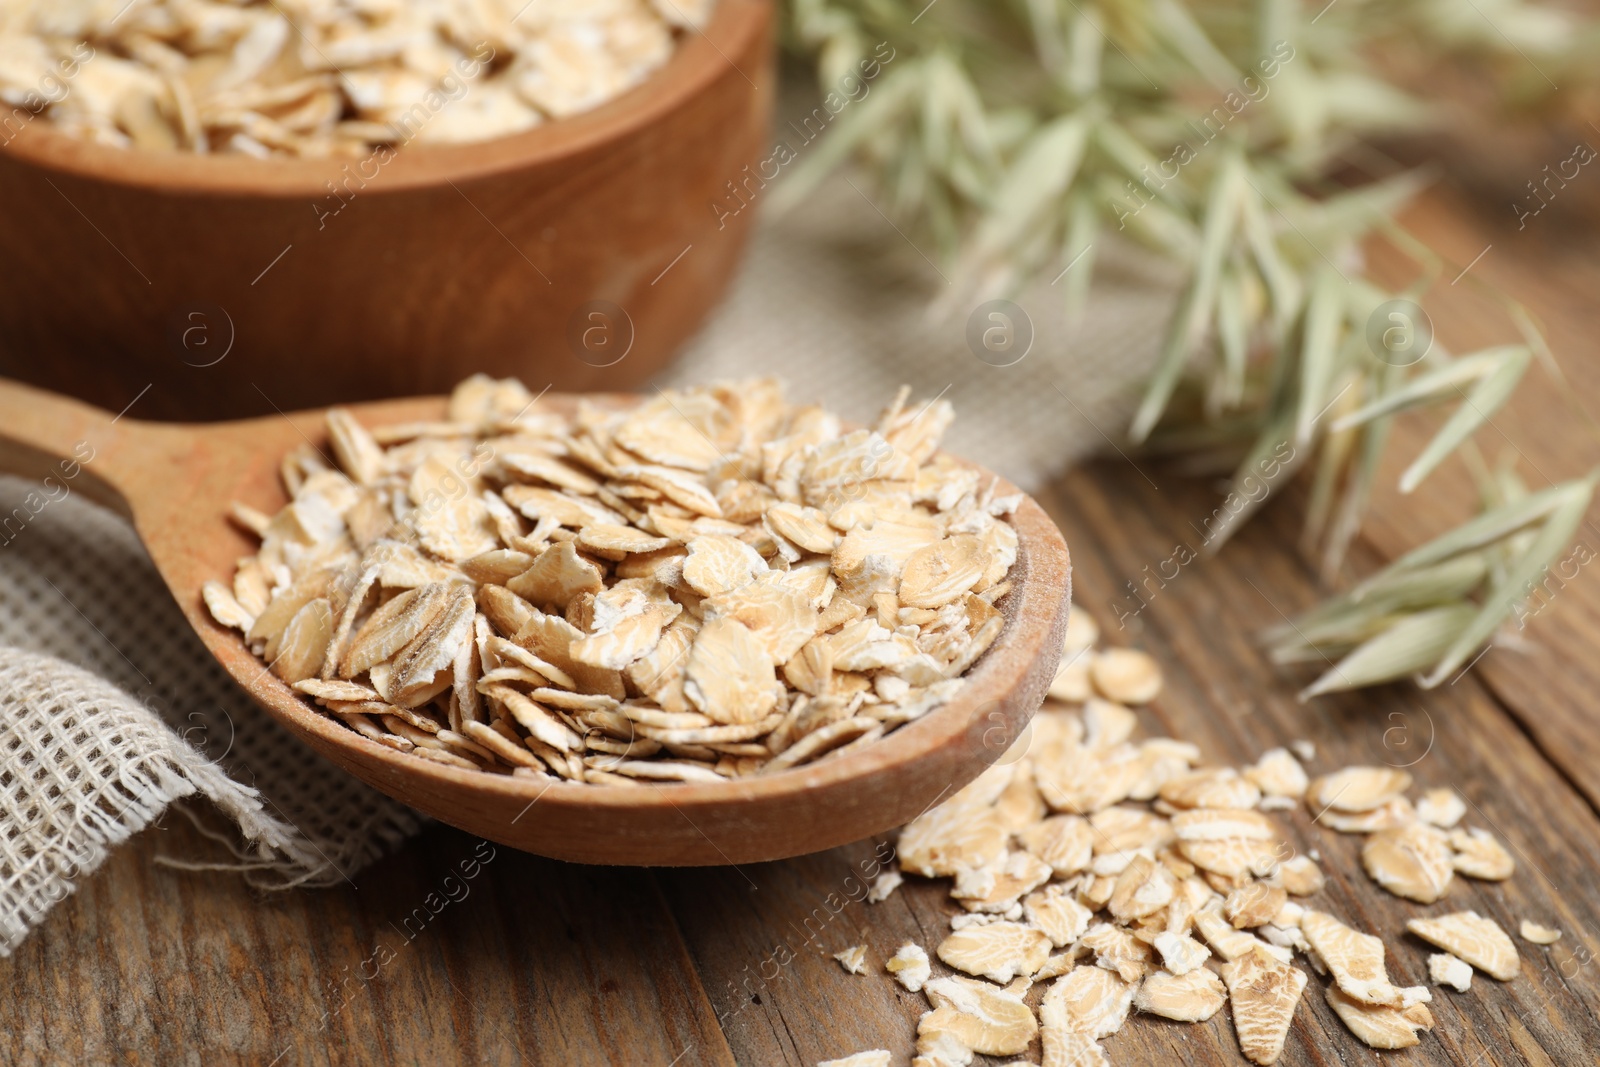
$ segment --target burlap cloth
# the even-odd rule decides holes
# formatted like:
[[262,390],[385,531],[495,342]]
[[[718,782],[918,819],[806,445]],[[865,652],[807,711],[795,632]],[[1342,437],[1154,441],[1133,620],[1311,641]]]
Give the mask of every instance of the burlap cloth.
[[[0,550],[0,955],[7,955],[51,907],[98,867],[111,849],[151,823],[175,800],[200,793],[213,803],[185,810],[217,843],[207,855],[162,856],[176,867],[230,867],[261,887],[335,884],[415,832],[425,819],[323,762],[249,703],[193,635],[125,522],[74,496],[52,503]],[[1169,267],[1109,242],[1096,249],[1096,284],[1082,322],[1065,321],[1062,286],[1045,279],[1015,299],[1032,321],[1035,339],[1026,357],[1007,367],[980,360],[966,341],[969,304],[940,317],[929,313],[930,294],[951,292],[922,254],[851,183],[834,181],[784,218],[763,224],[728,301],[665,380],[674,384],[772,373],[788,380],[793,398],[821,401],[851,418],[868,419],[903,381],[922,397],[944,394],[959,412],[947,446],[1032,488],[1123,426],[1132,399],[1128,385],[1148,369],[1177,284]],[[19,505],[29,484],[0,477],[0,515]]]

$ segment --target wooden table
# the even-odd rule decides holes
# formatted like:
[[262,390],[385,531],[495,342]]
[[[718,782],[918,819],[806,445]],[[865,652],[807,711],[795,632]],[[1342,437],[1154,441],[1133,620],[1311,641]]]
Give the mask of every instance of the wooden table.
[[[175,872],[152,863],[157,853],[203,854],[208,847],[182,819],[169,817],[115,856],[0,966],[0,1063],[466,1064],[801,1065],[871,1047],[889,1047],[906,1064],[924,1003],[876,970],[904,939],[934,946],[951,911],[943,882],[908,884],[885,904],[830,907],[886,838],[796,860],[736,869],[654,870],[584,868],[533,858],[437,826],[340,889],[257,895],[232,876]],[[1278,501],[1215,559],[1188,566],[1120,633],[1110,605],[1144,566],[1165,558],[1217,504],[1214,487],[1116,459],[1081,467],[1043,495],[1069,537],[1079,601],[1100,617],[1112,641],[1148,648],[1167,670],[1168,690],[1141,718],[1146,731],[1194,740],[1213,762],[1239,763],[1295,738],[1315,741],[1320,770],[1359,762],[1409,764],[1420,786],[1453,786],[1469,800],[1468,823],[1490,827],[1512,848],[1520,868],[1508,884],[1457,881],[1449,902],[1493,916],[1511,931],[1526,917],[1565,931],[1550,949],[1519,942],[1525,973],[1505,986],[1479,976],[1469,993],[1436,992],[1436,1029],[1417,1049],[1384,1057],[1403,1064],[1595,1063],[1600,1041],[1600,737],[1599,572],[1581,574],[1530,625],[1530,651],[1495,650],[1457,683],[1426,694],[1404,686],[1297,705],[1297,679],[1273,673],[1250,637],[1260,627],[1311,604],[1318,591],[1295,545],[1299,511]],[[1470,281],[1484,277],[1522,299],[1545,320],[1577,397],[1600,402],[1600,362],[1592,358],[1600,255],[1556,215],[1521,233],[1444,192],[1411,212],[1412,228],[1462,267],[1492,245],[1455,286],[1441,282],[1434,314],[1439,336],[1457,350],[1509,336],[1509,328]],[[1289,816],[1299,847],[1320,849],[1330,879],[1320,904],[1389,942],[1391,974],[1405,985],[1426,981],[1426,947],[1402,933],[1404,919],[1424,910],[1381,892],[1360,871],[1357,840],[1318,830],[1298,811]],[[1600,459],[1598,440],[1536,369],[1518,399],[1481,437],[1488,450],[1517,449],[1531,484],[1574,476]],[[1354,563],[1364,569],[1461,517],[1474,499],[1466,476],[1447,469],[1403,510],[1390,489],[1381,494]],[[1242,1064],[1226,1010],[1201,1026],[1137,1017],[1105,1045],[1116,1064]],[[1374,1063],[1322,1001],[1323,978],[1313,977],[1281,1064]],[[423,923],[406,919],[471,857],[484,863],[461,895]],[[875,973],[848,976],[829,954],[864,940]],[[1395,463],[1414,453],[1427,427],[1405,426]],[[1399,279],[1402,265],[1378,253],[1378,268]],[[1600,526],[1581,535],[1600,550]]]

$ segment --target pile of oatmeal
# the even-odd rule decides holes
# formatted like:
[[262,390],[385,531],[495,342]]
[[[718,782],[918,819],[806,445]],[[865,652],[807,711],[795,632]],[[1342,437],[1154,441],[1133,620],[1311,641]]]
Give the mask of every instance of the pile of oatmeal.
[[903,388],[870,429],[849,431],[817,405],[790,405],[770,379],[662,392],[627,410],[580,402],[572,418],[545,407],[518,382],[475,376],[454,390],[445,421],[367,428],[341,408],[327,413],[328,452],[305,445],[281,463],[290,503],[273,516],[236,504],[233,519],[260,537],[260,551],[240,561],[231,583],[207,582],[203,597],[217,622],[238,629],[274,674],[372,742],[458,767],[619,787],[650,781],[716,782],[804,765],[864,746],[947,701],[1000,633],[1018,537],[1007,520],[1022,496],[996,494],[996,480],[937,451],[954,411],[945,399],[914,403]]
[[666,62],[684,33],[698,31],[710,16],[711,0],[330,0],[35,0],[0,5],[0,99],[10,106],[8,129],[38,114],[77,137],[118,147],[265,156],[354,156],[413,142],[471,142],[502,136],[593,108],[641,82]]

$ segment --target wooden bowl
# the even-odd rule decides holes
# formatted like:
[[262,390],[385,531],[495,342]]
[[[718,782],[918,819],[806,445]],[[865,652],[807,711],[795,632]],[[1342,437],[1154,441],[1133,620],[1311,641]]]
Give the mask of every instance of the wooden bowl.
[[148,386],[137,415],[200,421],[396,395],[442,394],[472,371],[518,376],[537,389],[618,390],[641,383],[667,363],[723,294],[745,242],[753,211],[719,219],[714,207],[764,150],[773,93],[771,0],[720,0],[704,33],[688,33],[667,65],[636,89],[590,112],[500,139],[472,144],[408,146],[389,161],[277,159],[128,151],[87,143],[57,132],[45,119],[5,124],[0,143],[0,259],[13,265],[0,289],[0,373],[119,410]]
[[[273,513],[287,502],[278,474],[280,456],[306,440],[327,448],[324,413],[308,412],[204,426],[145,423],[0,380],[0,470],[62,478],[61,458],[88,456],[71,488],[128,514],[180,607],[209,650],[259,705],[338,768],[446,823],[518,849],[571,861],[631,865],[712,865],[770,860],[826,849],[899,826],[949,796],[1009,750],[1041,703],[1058,665],[1071,595],[1068,551],[1054,522],[1028,497],[1012,518],[1019,540],[1013,590],[999,602],[1006,626],[952,701],[859,750],[796,769],[722,783],[669,784],[624,788],[531,780],[443,766],[383,747],[320,713],[264,668],[236,631],[218,626],[201,602],[204,581],[231,578],[237,559],[258,546],[225,518],[232,499]],[[351,411],[367,426],[440,418],[446,407],[442,398],[356,404]],[[577,397],[549,394],[540,405],[571,413]],[[590,396],[599,405],[631,405],[632,397]],[[1017,491],[1002,481],[1000,495]]]

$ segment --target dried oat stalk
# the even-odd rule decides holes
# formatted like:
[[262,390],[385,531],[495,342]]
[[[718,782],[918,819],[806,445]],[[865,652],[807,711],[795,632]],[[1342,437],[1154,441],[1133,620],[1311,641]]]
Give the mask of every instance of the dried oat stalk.
[[[1187,278],[1127,437],[1153,452],[1183,453],[1195,470],[1234,470],[1228,498],[1203,535],[1206,550],[1217,549],[1296,471],[1311,476],[1303,543],[1331,584],[1363,522],[1396,413],[1423,405],[1449,411],[1438,432],[1402,473],[1400,488],[1409,493],[1451,454],[1470,458],[1471,436],[1508,400],[1536,356],[1551,370],[1556,363],[1525,312],[1510,306],[1527,342],[1455,356],[1438,346],[1414,304],[1435,278],[1458,273],[1392,221],[1424,179],[1410,173],[1351,186],[1349,146],[1436,119],[1432,103],[1384,75],[1463,55],[1511,71],[1559,70],[1573,83],[1593,79],[1586,19],[1543,5],[1510,0],[1472,28],[1420,0],[1385,5],[1380,14],[1363,4],[1130,2],[992,4],[810,0],[792,5],[792,44],[816,59],[823,89],[854,86],[859,69],[883,70],[870,93],[851,105],[775,196],[779,205],[797,200],[829,170],[853,159],[877,180],[876,202],[940,262],[958,315],[985,297],[1014,294],[1030,279],[1054,279],[1027,292],[1083,308],[1097,257],[1108,243],[1135,241],[1181,264]],[[1522,569],[1386,615],[1368,609],[1316,654],[1362,653],[1307,692],[1359,687],[1417,674],[1436,685],[1468,662],[1572,536],[1557,524],[1524,556]],[[1404,293],[1380,287],[1362,271],[1362,241],[1381,233],[1419,262],[1418,278]],[[1283,636],[1279,655],[1310,656],[1314,650]],[[1556,82],[1539,76],[1520,95],[1526,98]],[[1381,67],[1374,55],[1410,59]]]
[[1331,664],[1302,694],[1302,699],[1412,677],[1425,689],[1449,682],[1473,662],[1487,641],[1516,641],[1516,633],[1588,558],[1588,549],[1580,546],[1578,558],[1561,559],[1591,504],[1598,474],[1530,492],[1508,472],[1486,487],[1486,507],[1478,517],[1408,553],[1349,590],[1265,634],[1276,662]]

